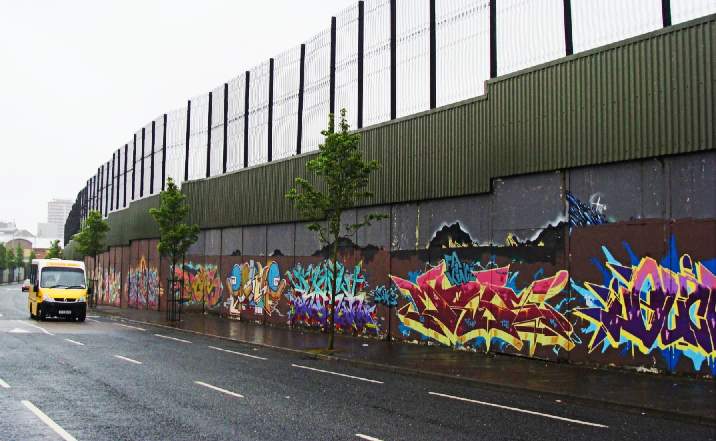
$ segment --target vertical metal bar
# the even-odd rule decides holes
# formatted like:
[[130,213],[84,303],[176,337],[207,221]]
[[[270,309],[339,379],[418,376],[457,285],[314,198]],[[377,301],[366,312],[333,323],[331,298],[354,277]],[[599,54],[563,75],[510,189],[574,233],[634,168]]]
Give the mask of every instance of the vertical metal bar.
[[365,29],[364,8],[364,1],[362,0],[358,2],[358,42],[357,65],[357,80],[358,84],[357,99],[357,128],[359,129],[363,127],[364,85],[364,33]]
[[120,191],[121,171],[121,148],[117,150],[117,179],[115,184],[116,186],[116,202],[115,206],[117,210],[120,208]]
[[496,4],[497,0],[490,0],[489,5],[489,35],[490,57],[490,78],[497,78],[497,49],[496,26]]
[[336,113],[335,105],[336,95],[336,16],[331,17],[331,27],[330,32],[331,36],[330,49],[329,94],[329,113],[335,115]]
[[136,155],[137,139],[136,132],[133,136],[133,156],[132,179],[132,188],[131,201],[135,200],[136,175]]
[[670,0],[663,0],[661,1],[662,7],[662,11],[663,27],[667,27],[672,25],[671,11]]
[[429,59],[430,67],[430,109],[436,108],[436,103],[437,99],[436,92],[436,4],[435,0],[430,0],[429,10],[430,30],[430,61]]
[[145,163],[144,165],[145,157],[145,129],[143,126],[142,131],[141,142],[140,173],[140,198],[144,197],[143,196],[144,184],[144,179]]
[[228,118],[228,83],[224,83],[224,95],[223,99],[224,103],[223,112],[223,148],[222,169],[222,173],[226,173],[227,169],[228,142],[227,134]]
[[269,63],[269,70],[268,103],[268,138],[267,136],[268,144],[268,154],[267,158],[268,162],[272,162],[273,138],[273,111],[274,89],[274,58],[270,58]]
[[299,85],[298,98],[297,127],[297,137],[296,154],[301,154],[302,141],[303,123],[304,92],[305,74],[305,44],[301,44],[300,51]]
[[110,201],[109,192],[109,183],[110,173],[109,169],[110,161],[107,161],[106,168],[106,175],[104,178],[104,186],[105,184],[104,191],[104,199],[105,197],[104,204],[104,209],[105,217],[108,216],[109,212],[109,205]]
[[154,180],[155,172],[154,174],[155,162],[154,158],[155,154],[155,144],[156,136],[155,126],[156,122],[154,119],[152,122],[151,134],[152,136],[151,148],[150,171],[150,195],[154,193]]
[[390,108],[391,120],[397,118],[397,38],[397,9],[396,0],[390,0],[390,48],[391,52],[390,57],[391,62],[390,73],[390,81],[391,85],[390,98]]
[[243,166],[244,168],[248,167],[248,163],[249,141],[248,137],[249,117],[249,98],[250,76],[250,72],[246,70],[245,75],[245,86],[244,109],[244,151]]
[[[113,152],[112,162],[111,179],[112,184],[114,184],[115,172],[115,166],[116,154]],[[110,206],[110,211],[114,211],[114,191],[112,191],[112,193],[109,198]]]
[[162,144],[162,184],[161,188],[163,192],[165,190],[166,174],[166,143],[167,137],[166,139],[167,129],[167,115],[166,112],[163,116],[163,134],[162,139],[163,137]]
[[127,177],[128,155],[128,144],[125,144],[124,159],[125,157],[124,166],[124,174],[123,179],[124,183],[123,194],[123,206],[126,207],[127,205]]
[[565,46],[566,55],[568,56],[573,54],[573,42],[572,21],[571,0],[563,0],[564,24]]
[[209,96],[207,126],[207,144],[206,167],[205,177],[210,177],[211,157],[211,142],[212,120],[213,92],[209,91]]
[[191,126],[190,128],[191,106],[191,100],[188,100],[187,107],[186,123],[185,146],[185,158],[184,177],[184,181],[188,181],[189,177],[189,164],[190,138],[190,134]]

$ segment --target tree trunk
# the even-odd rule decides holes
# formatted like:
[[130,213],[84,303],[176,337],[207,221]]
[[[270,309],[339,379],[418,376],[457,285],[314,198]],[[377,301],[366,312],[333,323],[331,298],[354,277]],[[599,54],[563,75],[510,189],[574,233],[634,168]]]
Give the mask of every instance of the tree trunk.
[[389,311],[388,314],[388,330],[386,339],[389,343],[391,340],[391,325],[392,311],[392,307],[388,306]]
[[331,253],[332,263],[332,280],[330,296],[329,317],[329,333],[328,350],[334,350],[335,318],[335,302],[337,286],[337,269],[338,235],[334,235],[334,242]]
[[97,284],[97,256],[96,254],[93,256],[94,260],[93,274],[92,287],[92,292],[90,296],[90,307],[96,307]]

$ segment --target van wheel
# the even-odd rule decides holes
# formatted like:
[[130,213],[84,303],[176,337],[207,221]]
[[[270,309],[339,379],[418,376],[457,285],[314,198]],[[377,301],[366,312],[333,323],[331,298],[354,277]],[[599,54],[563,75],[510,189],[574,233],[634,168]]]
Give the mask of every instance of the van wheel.
[[84,322],[86,317],[86,314],[82,314],[78,316],[77,315],[77,320],[80,322]]
[[39,305],[37,307],[37,313],[36,315],[39,321],[41,321],[45,320],[45,315],[43,311],[42,312],[42,307],[43,306]]
[[36,315],[32,313],[32,310],[30,306],[30,319],[36,319],[37,316]]

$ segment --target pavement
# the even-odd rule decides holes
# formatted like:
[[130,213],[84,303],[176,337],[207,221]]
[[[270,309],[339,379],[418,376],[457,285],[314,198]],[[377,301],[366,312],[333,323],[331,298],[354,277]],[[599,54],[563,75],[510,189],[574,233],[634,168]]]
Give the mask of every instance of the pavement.
[[[697,439],[716,439],[716,427],[694,421],[668,419],[649,412],[625,412],[619,408],[516,388],[404,373],[340,361],[319,359],[307,352],[316,341],[323,344],[325,335],[310,332],[302,333],[232,322],[210,316],[186,315],[181,330],[162,325],[161,314],[143,318],[146,324],[115,315],[126,311],[102,310],[90,314],[86,323],[30,320],[25,295],[18,286],[0,286],[0,440],[217,440],[230,439],[253,440],[555,440],[671,440],[684,434]],[[364,350],[361,357],[369,361],[381,342],[343,337],[338,338],[339,356],[344,358],[348,348]],[[440,361],[441,349],[416,347]],[[391,344],[397,354],[413,345]],[[706,406],[707,402],[695,401],[693,407]],[[294,341],[283,350],[274,347]],[[520,364],[529,360],[509,359]]]

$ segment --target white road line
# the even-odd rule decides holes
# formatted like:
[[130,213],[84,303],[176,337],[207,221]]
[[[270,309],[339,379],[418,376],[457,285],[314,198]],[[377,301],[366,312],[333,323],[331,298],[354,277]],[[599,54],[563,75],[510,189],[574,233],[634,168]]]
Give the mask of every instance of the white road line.
[[383,382],[381,381],[374,380],[361,377],[353,376],[345,374],[329,371],[318,369],[300,365],[292,364],[293,367],[324,373],[335,375],[339,376],[358,380],[368,382],[379,384],[383,384]]
[[127,328],[133,329],[141,331],[146,331],[146,329],[134,326],[124,324],[120,323],[115,323],[115,325],[120,326]]
[[42,327],[31,323],[18,320],[16,321],[22,324],[36,328],[40,330],[44,333],[48,335],[56,335],[48,331],[44,328]]
[[87,321],[98,322],[98,323],[101,321],[93,319],[89,318],[86,318]]
[[207,346],[210,348],[215,350],[229,353],[246,357],[262,360],[267,360],[267,358],[262,357],[244,353],[234,351],[221,348],[212,346]]
[[1,379],[0,380],[0,387],[5,388],[10,388],[10,385]]
[[433,392],[427,392],[431,395],[477,404],[496,408],[540,416],[547,418],[578,424],[602,428],[608,428],[608,426],[596,423],[562,417],[554,415],[533,411],[507,406],[481,401],[445,394]]
[[98,318],[101,316],[95,315],[88,315],[85,317],[92,318]]
[[119,355],[114,355],[114,357],[125,361],[140,365],[142,364],[142,362],[129,358]]
[[73,436],[68,433],[38,408],[31,403],[30,401],[26,400],[21,400],[22,404],[35,414],[38,418],[60,436],[63,440],[68,441],[78,441]]
[[185,343],[193,343],[190,341],[181,339],[164,335],[159,334],[155,334],[153,335],[158,337],[172,340]]
[[377,438],[362,434],[355,434],[356,437],[366,440],[371,441],[382,441],[382,440]]
[[238,398],[244,398],[244,396],[240,394],[221,388],[200,381],[196,381],[193,383],[203,386],[220,392]]
[[74,340],[73,340],[65,338],[64,340],[68,342],[73,343],[73,344],[82,346],[85,344]]

